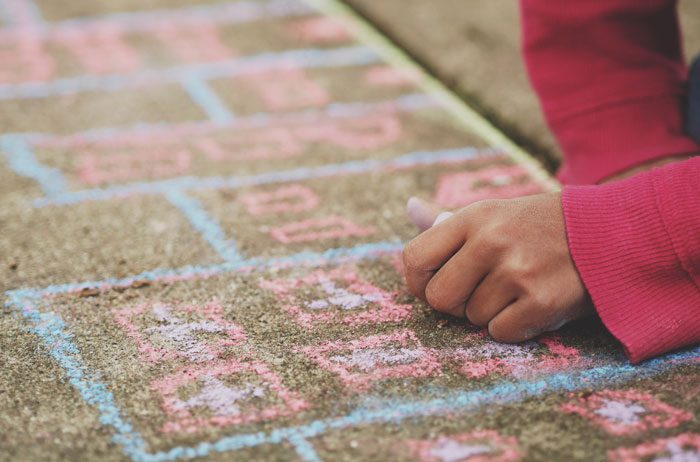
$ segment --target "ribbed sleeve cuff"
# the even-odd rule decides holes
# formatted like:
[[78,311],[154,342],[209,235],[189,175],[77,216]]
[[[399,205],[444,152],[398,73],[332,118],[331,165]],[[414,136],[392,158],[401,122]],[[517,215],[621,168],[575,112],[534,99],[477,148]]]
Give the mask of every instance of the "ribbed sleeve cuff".
[[550,123],[566,156],[566,162],[559,173],[560,180],[566,184],[594,184],[617,173],[646,162],[666,157],[671,157],[698,151],[700,146],[684,132],[683,107],[685,94],[653,96],[633,100],[621,101],[569,115],[565,117],[551,119]]
[[[668,351],[697,342],[700,335],[700,291],[684,266],[674,247],[673,239],[664,221],[664,211],[660,210],[659,196],[665,197],[673,191],[657,191],[658,180],[654,175],[663,175],[663,168],[622,181],[598,186],[569,186],[564,189],[562,199],[571,254],[599,314],[606,327],[623,345],[630,360],[635,363]],[[688,203],[696,209],[700,208],[696,198]],[[692,214],[698,215],[697,210],[688,210]]]

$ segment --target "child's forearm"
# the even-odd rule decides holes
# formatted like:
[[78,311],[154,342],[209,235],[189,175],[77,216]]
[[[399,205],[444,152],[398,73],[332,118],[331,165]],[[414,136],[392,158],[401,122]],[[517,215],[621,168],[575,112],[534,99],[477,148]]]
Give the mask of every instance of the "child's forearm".
[[699,146],[684,133],[683,110],[686,89],[687,67],[682,57],[675,0],[591,0],[583,2],[578,0],[522,0],[524,39],[523,50],[529,73],[551,127],[562,147],[566,162],[559,176],[567,184],[593,184],[645,162],[697,151]]
[[635,362],[684,346],[700,342],[700,157],[635,176],[627,180],[599,186],[571,186],[564,189],[563,204],[570,250],[576,266],[601,318],[607,327],[624,346],[631,360]]

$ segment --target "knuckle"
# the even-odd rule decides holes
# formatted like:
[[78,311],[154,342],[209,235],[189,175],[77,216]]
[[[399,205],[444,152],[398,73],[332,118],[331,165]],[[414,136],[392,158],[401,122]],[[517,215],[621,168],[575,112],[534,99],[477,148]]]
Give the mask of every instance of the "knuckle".
[[427,303],[435,309],[439,311],[446,311],[452,307],[449,295],[441,286],[439,280],[433,279],[426,285],[425,295]]
[[490,320],[485,316],[483,314],[477,307],[468,307],[466,310],[466,316],[470,323],[477,326],[482,327],[486,327]]
[[405,246],[403,253],[403,262],[406,273],[414,272],[420,270],[422,266],[422,261],[421,254],[419,246],[414,239]]

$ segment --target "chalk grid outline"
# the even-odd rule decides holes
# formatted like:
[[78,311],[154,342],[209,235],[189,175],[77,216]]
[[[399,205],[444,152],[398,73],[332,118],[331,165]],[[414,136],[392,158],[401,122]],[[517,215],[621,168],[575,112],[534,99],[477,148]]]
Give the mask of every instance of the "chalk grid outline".
[[[330,176],[343,172],[358,173],[382,165],[389,167],[415,166],[435,163],[435,152],[408,153],[384,163],[370,160],[266,174],[244,178],[236,177],[208,179],[202,184],[187,178],[175,182],[180,188],[157,189],[145,183],[142,189],[135,188],[134,193],[152,192],[169,194],[168,199],[177,205],[204,237],[223,257],[224,263],[205,266],[190,266],[178,269],[156,269],[125,278],[48,286],[42,289],[19,289],[6,292],[7,306],[20,312],[32,325],[31,330],[41,338],[52,356],[64,370],[72,384],[88,404],[97,408],[102,424],[114,429],[113,441],[121,446],[125,454],[135,461],[165,461],[205,456],[210,453],[288,442],[305,461],[321,461],[310,439],[332,430],[380,422],[398,422],[411,417],[473,411],[489,404],[513,404],[527,398],[548,393],[614,385],[632,378],[652,377],[682,364],[696,362],[700,356],[700,347],[662,357],[634,366],[621,359],[619,363],[567,373],[560,373],[529,381],[502,381],[488,389],[449,393],[441,397],[424,400],[409,400],[374,403],[371,408],[358,407],[347,415],[317,420],[306,424],[257,433],[224,437],[215,442],[205,442],[189,447],[176,447],[166,451],[151,453],[146,442],[118,406],[107,384],[101,381],[100,372],[88,370],[64,320],[54,312],[41,312],[38,307],[52,296],[92,288],[106,290],[112,287],[126,287],[139,280],[176,281],[235,272],[261,271],[271,267],[305,266],[312,267],[374,258],[401,251],[401,242],[386,241],[316,252],[303,252],[285,257],[265,258],[245,258],[237,252],[234,241],[227,241],[216,221],[209,221],[200,204],[184,193],[184,189],[208,187],[231,187],[289,181],[318,176]],[[412,70],[422,77],[418,85],[438,101],[469,129],[482,137],[499,151],[503,148],[545,186],[557,186],[533,160],[438,82],[427,75],[369,25],[335,0],[304,0],[322,13],[341,20],[387,62],[399,68]],[[56,171],[40,165],[28,149],[23,155],[10,157],[10,163],[16,171],[32,172],[38,181],[53,184],[56,188],[44,188],[49,198],[62,192]],[[206,102],[212,100],[207,87],[197,89],[198,81],[193,81],[194,91],[208,108],[214,122],[232,122],[234,113]],[[460,161],[476,155],[476,149],[442,151],[440,162]],[[24,138],[2,137],[20,145],[20,151],[29,147]],[[118,194],[100,199],[122,197]]]

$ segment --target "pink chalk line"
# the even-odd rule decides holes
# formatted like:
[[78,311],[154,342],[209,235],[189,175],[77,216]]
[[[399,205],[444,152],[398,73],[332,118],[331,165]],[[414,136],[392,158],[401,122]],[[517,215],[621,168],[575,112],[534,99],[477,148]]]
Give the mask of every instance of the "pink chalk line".
[[263,192],[249,193],[241,196],[240,200],[245,206],[248,212],[253,215],[262,215],[276,213],[296,213],[308,211],[315,209],[320,203],[319,197],[309,188],[300,184],[291,184],[289,185],[280,187],[268,192]]
[[420,77],[417,73],[407,70],[385,65],[371,66],[371,68],[364,72],[364,81],[370,85],[380,87],[414,87],[419,83]]
[[353,38],[345,26],[335,19],[323,15],[318,17],[306,18],[293,21],[287,28],[288,33],[293,37],[304,42],[311,44],[334,44],[351,41]]
[[[233,359],[207,363],[197,367],[187,366],[169,375],[151,382],[152,389],[158,392],[162,398],[162,406],[169,419],[162,427],[162,431],[166,433],[181,432],[190,433],[214,427],[246,424],[275,419],[295,414],[309,407],[309,404],[296,393],[285,388],[278,376],[262,362],[252,360]],[[194,384],[200,384],[199,391],[188,397],[181,396],[180,390]],[[251,375],[255,376],[254,380],[249,379]],[[204,410],[208,415],[201,415]]]
[[423,347],[413,331],[407,330],[400,330],[390,334],[370,336],[349,341],[331,341],[315,346],[303,347],[296,350],[307,355],[321,367],[338,375],[343,383],[358,391],[365,391],[375,382],[395,378],[419,378],[440,375],[442,371],[437,357],[430,349]]
[[442,436],[433,439],[417,440],[407,440],[396,446],[396,452],[403,453],[407,447],[412,455],[422,462],[517,462],[523,457],[516,437],[504,436],[493,430],[478,430],[473,432]]
[[282,68],[276,70],[249,74],[239,78],[248,86],[254,89],[261,96],[264,103],[269,110],[278,111],[324,106],[330,103],[331,97],[327,91],[316,81],[308,77],[304,70],[293,67]]
[[434,201],[438,205],[449,208],[455,208],[462,207],[474,202],[487,199],[503,199],[523,196],[542,192],[542,186],[530,180],[524,181],[529,175],[524,167],[516,165],[508,166],[495,166],[478,170],[444,174],[439,178]]
[[[179,358],[183,358],[193,362],[209,361],[218,358],[228,347],[241,344],[247,339],[242,327],[223,318],[223,309],[216,299],[203,306],[187,305],[170,305],[157,301],[119,309],[115,311],[116,321],[136,343],[143,359],[152,363]],[[224,338],[211,342],[197,339],[197,332],[209,334],[219,334]],[[135,322],[137,318],[155,324],[148,327],[140,327]],[[203,317],[205,320],[195,320],[187,322],[179,315],[190,317]]]
[[[329,270],[325,269],[316,270],[301,278],[284,278],[273,280],[261,280],[260,286],[273,292],[281,302],[284,310],[291,314],[300,326],[311,328],[320,324],[337,323],[354,326],[359,325],[402,321],[410,317],[413,307],[408,304],[399,304],[394,301],[395,294],[385,291],[358,277],[355,267],[347,265]],[[302,293],[308,297],[309,290],[320,290],[321,296],[309,302],[301,301]]]
[[693,419],[693,414],[669,405],[657,399],[648,393],[632,389],[628,390],[603,390],[586,397],[577,397],[573,393],[570,397],[572,401],[562,406],[564,412],[577,414],[585,418],[613,435],[628,435],[640,433],[659,428],[674,428],[682,423]]
[[650,442],[643,443],[631,448],[620,448],[608,451],[608,459],[612,462],[644,462],[648,461],[663,462],[690,462],[700,460],[700,434],[694,433],[685,433],[672,437],[660,438]]
[[289,223],[273,228],[270,232],[271,236],[278,241],[285,244],[304,242],[308,242],[351,237],[362,237],[374,234],[376,231],[375,227],[367,226],[361,227],[346,218],[338,216],[331,216],[322,218],[312,218],[296,222]]
[[[589,362],[582,358],[580,350],[576,348],[565,346],[557,335],[548,335],[533,341],[516,344],[504,344],[491,341],[476,346],[447,349],[440,352],[441,357],[449,361],[456,361],[459,365],[459,371],[467,377],[476,378],[487,377],[496,374],[504,374],[519,378],[526,378],[536,374],[549,373],[575,367],[585,367]],[[469,335],[466,340],[472,342],[476,341],[480,338],[486,339],[483,333]],[[541,351],[543,346],[547,347],[545,351]]]

